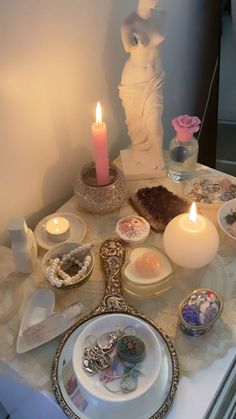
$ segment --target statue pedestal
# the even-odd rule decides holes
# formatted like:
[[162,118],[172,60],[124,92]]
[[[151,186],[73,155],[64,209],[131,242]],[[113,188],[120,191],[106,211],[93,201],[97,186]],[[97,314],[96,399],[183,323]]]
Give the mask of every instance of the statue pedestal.
[[163,158],[158,158],[152,154],[146,153],[145,152],[139,153],[140,157],[141,158],[137,158],[137,154],[130,150],[120,150],[120,155],[122,163],[123,171],[124,174],[127,179],[135,179],[160,178],[166,176],[166,170],[164,164]]

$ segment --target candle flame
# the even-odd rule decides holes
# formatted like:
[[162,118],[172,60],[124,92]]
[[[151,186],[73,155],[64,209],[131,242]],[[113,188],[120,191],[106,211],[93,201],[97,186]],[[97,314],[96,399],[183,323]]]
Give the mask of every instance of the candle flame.
[[99,126],[102,122],[102,113],[101,106],[100,102],[97,102],[96,111],[96,122]]
[[190,209],[189,217],[190,221],[192,221],[194,223],[196,222],[197,216],[197,211],[196,204],[197,203],[193,202]]
[[57,225],[59,224],[58,220],[59,219],[55,218],[54,217],[53,222],[56,226]]

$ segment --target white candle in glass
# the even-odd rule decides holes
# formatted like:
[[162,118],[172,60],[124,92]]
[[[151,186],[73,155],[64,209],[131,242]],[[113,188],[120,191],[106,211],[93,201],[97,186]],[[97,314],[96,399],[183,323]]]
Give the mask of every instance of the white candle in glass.
[[208,264],[213,260],[217,252],[219,244],[219,236],[216,228],[212,222],[206,217],[197,214],[196,205],[197,204],[193,203],[189,214],[185,213],[179,215],[169,222],[164,232],[163,239],[164,248],[166,253],[173,262],[180,266],[192,269],[199,268]]
[[63,241],[67,239],[69,235],[70,229],[70,224],[68,220],[64,217],[59,216],[61,217],[54,217],[48,220],[45,227],[48,236],[50,240],[57,242]]

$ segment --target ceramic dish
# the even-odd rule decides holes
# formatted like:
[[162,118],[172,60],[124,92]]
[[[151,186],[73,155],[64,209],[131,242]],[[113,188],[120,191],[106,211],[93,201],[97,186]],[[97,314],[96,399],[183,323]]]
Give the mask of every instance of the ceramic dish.
[[[236,240],[236,198],[234,199],[229,201],[222,205],[222,207],[218,210],[217,217],[218,224],[225,233],[226,234],[233,239]],[[230,215],[228,222],[227,223],[227,218]],[[232,213],[235,213],[235,217],[234,217]]]
[[164,284],[160,286],[153,291],[150,290],[152,289],[145,290],[141,292],[140,291],[136,289],[132,289],[131,287],[123,287],[124,294],[136,300],[142,300],[156,298],[169,291],[172,287],[172,281],[168,281],[168,282],[165,286]]
[[[94,319],[80,334],[74,346],[72,361],[73,367],[77,380],[81,387],[81,391],[85,398],[95,405],[106,407],[107,413],[110,411],[111,416],[120,414],[121,404],[124,411],[134,404],[137,398],[145,398],[147,393],[157,379],[161,368],[161,350],[159,342],[155,334],[146,322],[131,315],[114,313],[105,315]],[[116,331],[117,327],[122,331],[126,328],[134,328],[136,332],[136,336],[144,342],[145,346],[145,357],[136,367],[141,373],[137,382],[137,387],[134,391],[128,392],[121,391],[120,387],[122,380],[114,380],[112,384],[120,390],[116,392],[112,392],[108,390],[102,382],[98,372],[91,377],[86,373],[82,367],[82,362],[86,338],[91,335],[99,338],[109,331]]]
[[182,331],[186,334],[192,336],[199,336],[204,334],[209,331],[220,316],[223,310],[223,301],[219,294],[212,290],[204,288],[201,288],[194,291],[185,298],[181,303],[179,309],[179,324]]
[[171,396],[171,389],[174,383],[174,377],[173,362],[171,354],[171,350],[164,338],[154,327],[150,325],[158,340],[160,345],[162,356],[162,361],[160,371],[158,377],[144,397],[136,399],[127,410],[121,403],[120,409],[120,413],[115,412],[111,415],[104,406],[98,403],[97,406],[85,399],[82,394],[80,385],[77,381],[75,373],[73,369],[72,360],[73,349],[76,341],[79,335],[94,319],[90,319],[76,328],[65,337],[54,359],[53,368],[53,387],[57,399],[67,416],[72,419],[78,418],[85,419],[115,419],[119,419],[122,417],[132,419],[142,419],[153,418],[156,411],[161,419],[167,411],[170,405],[168,400]]
[[123,240],[128,243],[143,243],[147,238],[149,234],[150,230],[150,225],[143,217],[131,215],[120,219],[117,223],[116,228],[116,232],[122,240]]
[[172,277],[173,269],[170,261],[164,253],[155,247],[151,246],[140,246],[129,250],[128,259],[123,269],[123,275],[122,286],[126,293],[132,296],[148,298],[160,295],[170,289],[172,285]]
[[25,308],[22,319],[18,335],[16,349],[18,353],[24,353],[44,344],[55,338],[63,333],[71,327],[75,321],[76,317],[80,314],[83,307],[81,303],[79,302],[67,308],[61,312],[53,313],[55,302],[55,296],[53,291],[49,289],[41,289],[35,291],[32,295]]
[[84,238],[86,234],[87,230],[86,224],[82,218],[75,214],[66,212],[64,213],[57,212],[49,215],[40,221],[36,227],[34,233],[37,243],[40,247],[47,250],[52,249],[55,245],[55,241],[50,240],[47,233],[46,228],[46,224],[49,219],[59,217],[64,217],[69,221],[70,225],[70,232],[68,238],[63,242],[73,242],[71,241],[81,242]]
[[224,202],[228,201],[236,197],[236,178],[226,175],[218,175],[210,174],[208,175],[203,175],[195,178],[186,183],[184,190],[185,197],[189,200],[196,201],[200,206],[207,207],[212,206],[217,207],[221,206]]
[[[42,262],[42,272],[45,278],[50,284],[50,285],[58,288],[67,289],[73,288],[73,287],[82,285],[89,277],[91,275],[94,265],[94,257],[92,251],[86,246],[90,246],[89,245],[73,242],[67,242],[54,246],[54,248],[48,251],[45,255]],[[61,285],[54,284],[50,282],[48,277],[47,270],[50,268],[51,260],[55,260],[57,258],[62,259],[62,256],[72,251],[79,247],[86,249],[83,252],[84,256],[78,257],[78,258],[82,263],[85,257],[89,256],[90,260],[86,272],[80,278],[72,280],[71,283],[68,284],[60,279]],[[73,265],[72,268],[69,268],[67,273],[72,276],[78,272],[79,268],[77,265]],[[76,269],[76,271],[73,270]]]

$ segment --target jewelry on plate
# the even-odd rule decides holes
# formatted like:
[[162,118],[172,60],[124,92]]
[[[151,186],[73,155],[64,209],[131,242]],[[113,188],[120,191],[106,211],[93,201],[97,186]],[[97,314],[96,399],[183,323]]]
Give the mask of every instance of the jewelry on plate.
[[[91,255],[85,255],[91,249],[92,245],[86,244],[87,245],[82,245],[67,253],[62,255],[61,258],[57,257],[49,260],[49,266],[46,268],[45,275],[48,281],[54,286],[59,288],[63,285],[71,285],[86,275],[88,268],[90,265],[92,260]],[[76,275],[71,276],[65,272],[66,267],[70,267],[72,266],[78,266],[78,271]]]
[[88,335],[85,339],[85,345],[82,360],[82,369],[90,376],[100,372],[100,379],[105,387],[111,392],[116,393],[121,391],[126,393],[134,391],[138,385],[138,376],[142,374],[136,367],[138,363],[142,361],[146,355],[145,344],[143,340],[137,336],[137,332],[135,328],[131,326],[126,326],[122,331],[117,325],[116,330],[106,332],[98,338],[94,335]]

